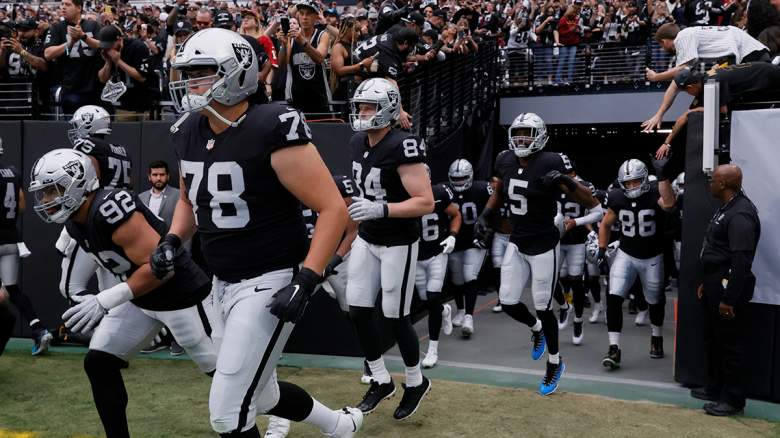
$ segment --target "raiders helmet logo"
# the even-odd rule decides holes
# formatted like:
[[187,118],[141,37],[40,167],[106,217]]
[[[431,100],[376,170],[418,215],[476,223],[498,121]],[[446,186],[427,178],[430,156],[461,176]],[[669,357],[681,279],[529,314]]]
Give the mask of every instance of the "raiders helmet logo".
[[84,124],[88,125],[92,123],[94,118],[94,114],[90,112],[86,112],[81,115],[81,118],[84,123]]
[[74,160],[69,162],[63,166],[63,170],[74,179],[81,179],[85,173],[84,168],[81,162],[77,160]]
[[394,107],[398,106],[400,98],[399,93],[394,90],[388,90],[387,93],[388,98],[390,105]]
[[233,42],[232,46],[237,59],[240,65],[243,70],[247,70],[251,67],[252,63],[252,54],[253,56],[252,48],[248,44],[234,43]]

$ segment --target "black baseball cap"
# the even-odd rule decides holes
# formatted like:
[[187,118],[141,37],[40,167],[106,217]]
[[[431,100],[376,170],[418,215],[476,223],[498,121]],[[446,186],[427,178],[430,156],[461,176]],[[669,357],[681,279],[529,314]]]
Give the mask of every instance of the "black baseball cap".
[[118,26],[114,25],[110,25],[102,28],[99,33],[100,49],[109,49],[113,47],[114,43],[120,39],[123,35],[121,31]]
[[401,19],[405,22],[408,23],[414,23],[421,28],[424,24],[425,20],[421,13],[417,12],[418,11],[413,11],[406,17]]
[[226,11],[221,11],[216,14],[215,21],[215,27],[227,29],[231,29],[235,25],[235,21],[230,13]]
[[437,9],[433,12],[433,16],[439,17],[446,21],[447,19],[447,12],[442,9]]
[[31,18],[26,18],[28,19],[21,20],[16,22],[14,26],[16,30],[28,30],[37,29],[38,25],[37,21],[35,19]]
[[175,23],[173,27],[173,31],[174,35],[185,32],[189,34],[193,32],[193,28],[192,25],[189,20],[183,20]]
[[679,88],[683,88],[689,85],[701,82],[703,79],[703,75],[697,71],[689,68],[684,68],[674,76],[674,82]]

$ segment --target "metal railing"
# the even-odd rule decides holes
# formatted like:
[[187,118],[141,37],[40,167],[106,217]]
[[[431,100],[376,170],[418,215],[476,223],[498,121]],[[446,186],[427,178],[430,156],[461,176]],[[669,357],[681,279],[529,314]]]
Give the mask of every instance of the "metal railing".
[[32,117],[34,109],[34,97],[33,84],[29,82],[21,82],[17,83],[6,83],[0,84],[0,120],[18,120]]

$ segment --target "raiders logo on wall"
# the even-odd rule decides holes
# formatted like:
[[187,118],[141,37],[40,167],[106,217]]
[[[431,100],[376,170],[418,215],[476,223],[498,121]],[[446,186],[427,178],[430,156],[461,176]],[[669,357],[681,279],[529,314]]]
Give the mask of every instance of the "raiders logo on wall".
[[253,59],[252,56],[253,52],[251,47],[247,44],[233,43],[232,46],[235,54],[243,70],[247,70],[251,67]]

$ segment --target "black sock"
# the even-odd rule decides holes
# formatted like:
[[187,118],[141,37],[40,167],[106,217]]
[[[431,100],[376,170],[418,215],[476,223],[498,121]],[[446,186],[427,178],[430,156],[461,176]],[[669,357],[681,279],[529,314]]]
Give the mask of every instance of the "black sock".
[[623,325],[623,312],[622,307],[624,299],[618,295],[609,294],[607,297],[607,318],[608,332],[621,332]]
[[394,319],[390,319],[393,331],[397,341],[400,352],[404,362],[407,367],[413,367],[419,364],[420,359],[419,340],[409,316]]
[[564,294],[572,291],[571,285],[572,286],[571,282],[570,277],[560,277],[559,280],[560,285]]
[[463,310],[465,306],[464,303],[464,285],[457,286],[457,284],[454,289],[453,295],[457,310]]
[[120,370],[127,363],[118,357],[108,353],[96,350],[88,350],[84,360],[84,368],[91,384],[94,402],[105,431],[108,438],[118,438],[129,437],[129,433],[126,415],[126,409],[128,398]]
[[477,298],[477,280],[473,280],[468,282],[464,285],[465,303],[465,313],[469,315],[473,315]]
[[16,322],[16,318],[7,306],[0,304],[0,357],[4,350],[6,345],[10,338],[13,332],[13,328]]
[[511,305],[502,304],[502,309],[504,313],[505,313],[514,319],[532,328],[536,323],[537,319],[529,310],[526,305],[521,302],[517,304]]
[[664,321],[665,317],[665,307],[666,301],[665,296],[662,296],[658,303],[649,305],[649,315],[651,324],[657,326],[663,326]]
[[301,422],[311,414],[314,404],[312,397],[303,389],[294,384],[288,382],[278,381],[280,395],[278,403],[270,410],[265,414],[287,419],[292,421]]
[[22,293],[18,286],[19,285],[6,285],[5,287],[9,294],[10,300],[17,308],[21,314],[27,321],[32,329],[36,331],[42,330],[44,328],[39,319],[28,296]]
[[555,288],[554,289],[553,296],[554,300],[558,303],[559,306],[564,306],[566,302],[560,282],[556,282]]
[[495,285],[497,291],[500,290],[500,281],[501,275],[500,277],[501,268],[499,267],[495,267],[490,269],[491,277],[491,283]]
[[428,319],[429,339],[433,341],[438,341],[442,323],[442,315],[443,307],[442,303],[441,292],[427,292],[426,294],[427,302],[426,302],[429,314]]
[[220,434],[220,437],[225,438],[262,438],[256,424],[251,428],[242,432],[235,431],[228,433],[224,433]]
[[576,277],[570,281],[573,297],[573,304],[575,311],[575,318],[582,318],[584,310],[586,294],[585,287],[582,277]]
[[381,357],[382,353],[380,342],[380,333],[376,326],[374,319],[374,308],[368,308],[350,306],[350,317],[354,324],[359,341],[365,355],[366,360],[371,361],[377,360]]
[[537,311],[537,315],[542,324],[543,330],[547,345],[547,349],[550,354],[556,354],[559,352],[558,333],[558,321],[553,311],[551,309],[546,311]]
[[596,276],[587,276],[587,287],[592,296],[595,303],[600,303],[601,298],[600,294],[601,290],[600,277]]

